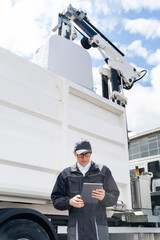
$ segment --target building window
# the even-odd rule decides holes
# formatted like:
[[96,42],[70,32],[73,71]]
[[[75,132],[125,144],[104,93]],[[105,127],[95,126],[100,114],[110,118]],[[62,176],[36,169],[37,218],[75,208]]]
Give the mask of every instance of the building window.
[[160,139],[160,133],[157,133],[157,137],[159,141]]
[[153,149],[155,150],[151,150],[149,151],[150,155],[150,156],[157,155],[158,155],[158,149]]
[[140,138],[139,141],[141,145],[149,143],[148,142],[148,138],[146,137],[142,137],[144,138]]
[[158,141],[157,140],[157,135],[155,134],[153,135],[148,136],[149,143],[150,142]]
[[141,152],[148,151],[148,145],[141,145],[140,148]]
[[141,153],[141,158],[148,157],[149,156],[149,152],[147,151]]
[[140,152],[140,146],[137,146],[132,148],[133,154],[136,154]]
[[146,136],[131,140],[129,144],[129,160],[133,160],[134,159],[147,157],[156,155],[160,154],[160,133],[153,133],[155,134],[151,134],[147,136]]

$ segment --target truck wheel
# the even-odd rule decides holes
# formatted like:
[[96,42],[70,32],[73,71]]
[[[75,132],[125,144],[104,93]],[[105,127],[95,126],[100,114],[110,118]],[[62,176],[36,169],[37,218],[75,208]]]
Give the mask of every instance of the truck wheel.
[[9,240],[50,240],[49,236],[48,235],[44,229],[37,223],[31,220],[23,219],[16,219],[11,221],[10,221],[3,225],[1,229],[0,230],[0,240],[2,239]]

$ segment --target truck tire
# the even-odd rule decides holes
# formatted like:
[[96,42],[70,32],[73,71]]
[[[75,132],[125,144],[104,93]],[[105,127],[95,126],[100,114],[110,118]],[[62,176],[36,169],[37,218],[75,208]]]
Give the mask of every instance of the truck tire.
[[44,228],[37,223],[31,220],[23,219],[14,219],[16,220],[12,220],[3,225],[1,229],[0,230],[0,240],[40,240],[50,240],[50,239]]

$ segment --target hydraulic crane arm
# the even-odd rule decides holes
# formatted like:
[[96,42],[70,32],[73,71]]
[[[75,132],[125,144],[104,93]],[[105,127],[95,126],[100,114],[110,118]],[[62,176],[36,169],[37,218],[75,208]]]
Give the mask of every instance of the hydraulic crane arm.
[[[88,20],[87,15],[84,11],[75,9],[70,4],[65,13],[59,14],[59,23],[53,31],[55,31],[58,27],[59,31],[59,34],[73,41],[76,37],[76,30],[82,34],[83,38],[81,39],[81,43],[84,48],[88,49],[91,47],[97,47],[101,53],[105,60],[108,65],[109,69],[113,69],[117,72],[118,76],[117,80],[117,86],[122,85],[121,88],[130,89],[136,81],[140,80],[146,73],[146,70],[138,71],[128,62],[125,60],[124,55],[115,45],[111,42]],[[104,71],[101,67],[101,74],[110,77],[111,73]],[[113,87],[112,91],[118,91],[118,86],[114,89]],[[105,52],[109,57],[109,58],[105,56]]]

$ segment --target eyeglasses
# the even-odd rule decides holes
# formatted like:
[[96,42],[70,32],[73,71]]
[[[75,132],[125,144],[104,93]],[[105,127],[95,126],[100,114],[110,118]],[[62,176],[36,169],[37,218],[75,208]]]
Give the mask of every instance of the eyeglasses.
[[83,155],[83,153],[76,156],[79,158],[87,157],[85,158],[87,158],[91,156],[91,153],[84,153]]

